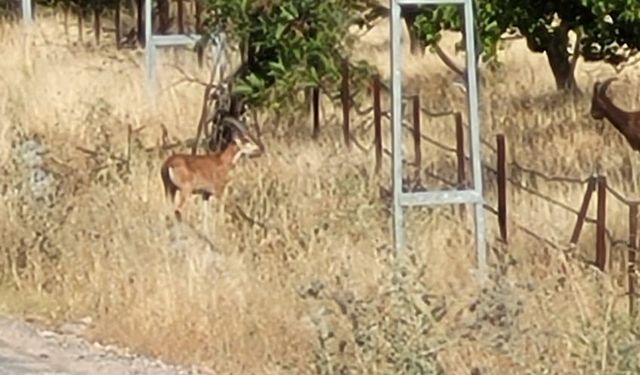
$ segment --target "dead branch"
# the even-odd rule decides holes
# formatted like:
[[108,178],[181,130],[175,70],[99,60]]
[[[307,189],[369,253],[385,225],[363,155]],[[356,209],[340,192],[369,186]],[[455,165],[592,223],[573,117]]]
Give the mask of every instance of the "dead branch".
[[205,87],[205,88],[211,84],[211,82],[206,82],[188,73],[181,67],[177,64],[171,64],[171,67],[178,71],[182,76],[183,77],[175,82],[174,82],[172,86],[176,86],[182,83],[194,83],[199,85]]
[[437,42],[433,46],[434,51],[444,64],[451,70],[466,81],[466,69],[462,67],[458,64],[447,54],[441,48]]
[[[90,156],[95,159],[96,159],[101,156],[101,153],[97,151],[88,149],[81,146],[75,146],[76,149]],[[126,159],[116,155],[111,154],[109,155],[103,155],[105,156],[109,159],[113,161],[124,162],[126,163],[127,161]]]
[[90,150],[80,146],[76,146],[76,149],[95,158],[96,158],[99,156],[98,152],[94,151],[95,150]]

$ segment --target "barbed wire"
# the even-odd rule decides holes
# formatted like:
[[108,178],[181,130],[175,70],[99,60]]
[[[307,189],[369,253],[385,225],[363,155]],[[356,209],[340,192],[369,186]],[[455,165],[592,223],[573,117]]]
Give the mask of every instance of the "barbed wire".
[[[566,210],[576,215],[579,215],[579,211],[559,201],[544,195],[534,190],[511,181],[517,188],[522,189],[531,194],[537,197],[547,201],[551,204]],[[459,187],[459,184],[453,182],[444,177],[438,175],[433,172],[425,170],[424,173],[428,176],[446,184],[450,187]],[[597,224],[597,219],[587,216],[584,218],[585,223],[593,224]],[[605,233],[611,242],[615,241],[611,232],[605,229]],[[489,207],[484,208],[490,208],[489,211],[497,216],[498,212],[497,210]],[[498,173],[490,167],[483,165],[484,168],[490,170],[491,172]]]
[[[544,243],[549,246],[557,250],[561,250],[562,246],[558,244],[531,230],[524,225],[519,223],[511,218],[511,223],[518,229],[524,231],[522,232],[537,240]],[[460,188],[459,184],[453,182],[444,177],[437,175],[437,174],[427,170],[424,171],[426,176],[430,177],[446,184],[454,188]],[[485,210],[497,217],[499,214],[497,209],[493,208],[490,204],[484,202],[483,206]]]
[[560,176],[556,176],[548,175],[530,168],[522,166],[522,165],[515,161],[508,163],[514,168],[518,170],[540,178],[548,182],[556,182],[578,184],[583,185],[587,183],[591,177],[583,178],[572,177]]
[[[531,168],[523,166],[516,161],[507,162],[507,166],[513,170],[526,173],[530,175],[541,179],[547,182],[553,182],[569,184],[583,185],[587,183],[591,177],[582,178],[578,177],[549,175]],[[521,182],[508,178],[509,182],[531,194],[547,200],[558,207],[561,207],[574,213],[578,210],[576,210],[561,202],[546,196],[533,189],[524,186]],[[439,141],[420,132],[420,138],[430,144],[448,152],[457,152],[456,148],[447,145]],[[607,189],[618,201],[629,206],[633,205],[640,204],[640,200],[636,199],[635,200],[629,199],[609,185],[607,185]],[[353,107],[356,108],[356,113],[367,115],[373,112],[373,106],[365,108],[359,107],[354,103]],[[481,137],[481,143],[493,153],[497,153],[497,148],[488,141]],[[404,119],[401,121],[403,128],[413,131],[413,124]],[[381,111],[382,118],[391,119],[391,115],[389,111]],[[450,115],[454,115],[458,112],[451,111],[435,114],[445,116]],[[469,161],[472,159],[465,152],[464,157],[465,161]],[[498,172],[486,165],[483,166],[496,174]],[[369,121],[365,127],[369,130],[373,122]],[[360,144],[360,148],[364,150],[371,150]],[[462,125],[467,129],[470,127],[466,124]],[[391,154],[386,149],[384,153]],[[423,108],[421,112],[426,112]]]
[[[530,168],[524,167],[515,161],[507,163],[512,168],[527,173],[540,178],[548,182],[559,182],[566,183],[585,184],[589,178],[582,178],[548,175]],[[445,144],[420,132],[420,138],[441,149],[448,152],[457,152],[456,148]],[[497,154],[497,148],[488,142],[482,139],[482,143],[493,152]],[[409,130],[413,130],[412,124],[406,120],[401,120],[403,128]],[[385,111],[381,113],[382,117],[391,120],[391,112]],[[472,159],[465,152],[464,157],[466,161],[470,161]],[[468,128],[468,124],[463,126]]]
[[[550,176],[538,171],[528,168],[522,166],[518,163],[514,161],[510,163],[513,167],[521,171],[543,179],[549,182],[555,182],[583,184],[589,179],[564,176]],[[455,115],[460,112],[452,109],[440,112],[431,111],[426,108],[421,106],[421,113],[425,114],[430,117],[442,117]],[[354,101],[356,94],[350,96],[351,105],[358,114],[366,115],[374,111],[373,105],[364,109]],[[608,186],[608,190],[621,202],[629,205],[634,204],[640,204],[640,200],[628,200],[623,194]],[[450,147],[432,138],[427,137],[420,133],[422,139],[446,151],[455,152],[455,148]],[[497,149],[491,142],[480,136],[480,142],[488,149],[494,153],[497,153]],[[380,80],[380,88],[387,94],[391,93],[390,86]],[[390,121],[391,115],[389,110],[381,111],[381,115]],[[402,95],[403,101],[414,97],[418,94]],[[463,123],[464,128],[469,129],[469,124]],[[465,161],[470,159],[465,153]],[[403,125],[407,124],[403,119]]]
[[[579,210],[577,210],[570,206],[554,198],[545,195],[534,189],[527,186],[516,180],[511,177],[507,177],[506,181],[510,183],[513,186],[521,190],[537,197],[546,201],[550,204],[557,207],[565,210],[577,215],[579,214]],[[492,173],[496,175],[498,174],[497,170],[492,167],[487,165],[483,165],[485,170]],[[585,182],[585,185],[588,181],[588,178]],[[586,219],[590,219],[588,216]]]
[[[548,175],[530,168],[524,167],[515,161],[508,164],[511,168],[537,177],[549,182],[577,184],[586,185],[594,176],[582,178]],[[534,189],[527,186],[512,177],[505,179],[511,186],[545,201],[553,206],[569,212],[577,216],[581,215],[580,211],[557,199],[547,196]],[[562,250],[566,248],[527,227],[527,226],[510,219],[512,225],[526,235],[556,250]],[[624,251],[632,251],[627,240],[616,239],[611,231],[605,227],[604,234],[612,251],[619,246],[624,246]],[[426,169],[420,172],[429,177],[444,183],[450,187],[461,188],[459,184]],[[443,150],[450,152],[458,152],[455,148],[446,145],[420,132],[421,139]],[[611,192],[617,200],[628,205],[640,204],[639,201],[628,199],[607,184],[607,191]],[[350,138],[359,149],[364,152],[369,152],[373,146],[367,147],[362,145],[356,137],[351,134]],[[498,216],[498,210],[486,203],[482,205],[484,209],[495,216]],[[485,171],[497,175],[497,170],[482,161],[481,166]],[[597,219],[585,215],[583,222],[594,225],[598,223]],[[413,130],[411,124],[404,119],[400,122],[403,128]],[[392,151],[383,147],[383,154],[392,157]],[[416,167],[416,163],[404,159],[403,164]],[[387,112],[383,112],[382,117],[389,119],[391,115]],[[369,128],[372,122],[367,122],[364,128]],[[470,157],[464,154],[465,161],[470,160]],[[582,260],[590,264],[594,263]]]
[[636,205],[640,204],[640,200],[631,200],[625,197],[619,192],[617,191],[607,184],[606,188],[608,192],[609,192],[619,201],[629,206]]

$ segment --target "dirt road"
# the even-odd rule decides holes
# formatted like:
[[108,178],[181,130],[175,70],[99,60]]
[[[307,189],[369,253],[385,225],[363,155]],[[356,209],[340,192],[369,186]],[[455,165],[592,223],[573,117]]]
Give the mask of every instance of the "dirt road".
[[39,329],[32,325],[16,320],[0,316],[0,375],[131,375],[135,374],[164,375],[211,374],[193,369],[185,369],[165,364],[157,360],[128,353],[124,350],[90,343],[70,333],[57,333]]

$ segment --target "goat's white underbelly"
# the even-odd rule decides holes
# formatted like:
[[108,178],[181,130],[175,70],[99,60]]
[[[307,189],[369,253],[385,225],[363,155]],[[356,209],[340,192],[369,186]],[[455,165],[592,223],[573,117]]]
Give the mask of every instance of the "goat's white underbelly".
[[176,178],[175,177],[172,166],[171,168],[170,166],[168,169],[168,172],[169,178],[172,183],[177,185],[174,178]]

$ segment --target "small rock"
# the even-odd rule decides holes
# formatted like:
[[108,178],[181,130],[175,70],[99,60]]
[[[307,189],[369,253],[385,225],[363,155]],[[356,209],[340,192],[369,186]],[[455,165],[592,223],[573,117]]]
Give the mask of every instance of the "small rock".
[[87,329],[87,325],[79,322],[74,322],[76,323],[65,323],[60,326],[60,331],[64,334],[68,334],[77,336],[81,336],[86,330]]

